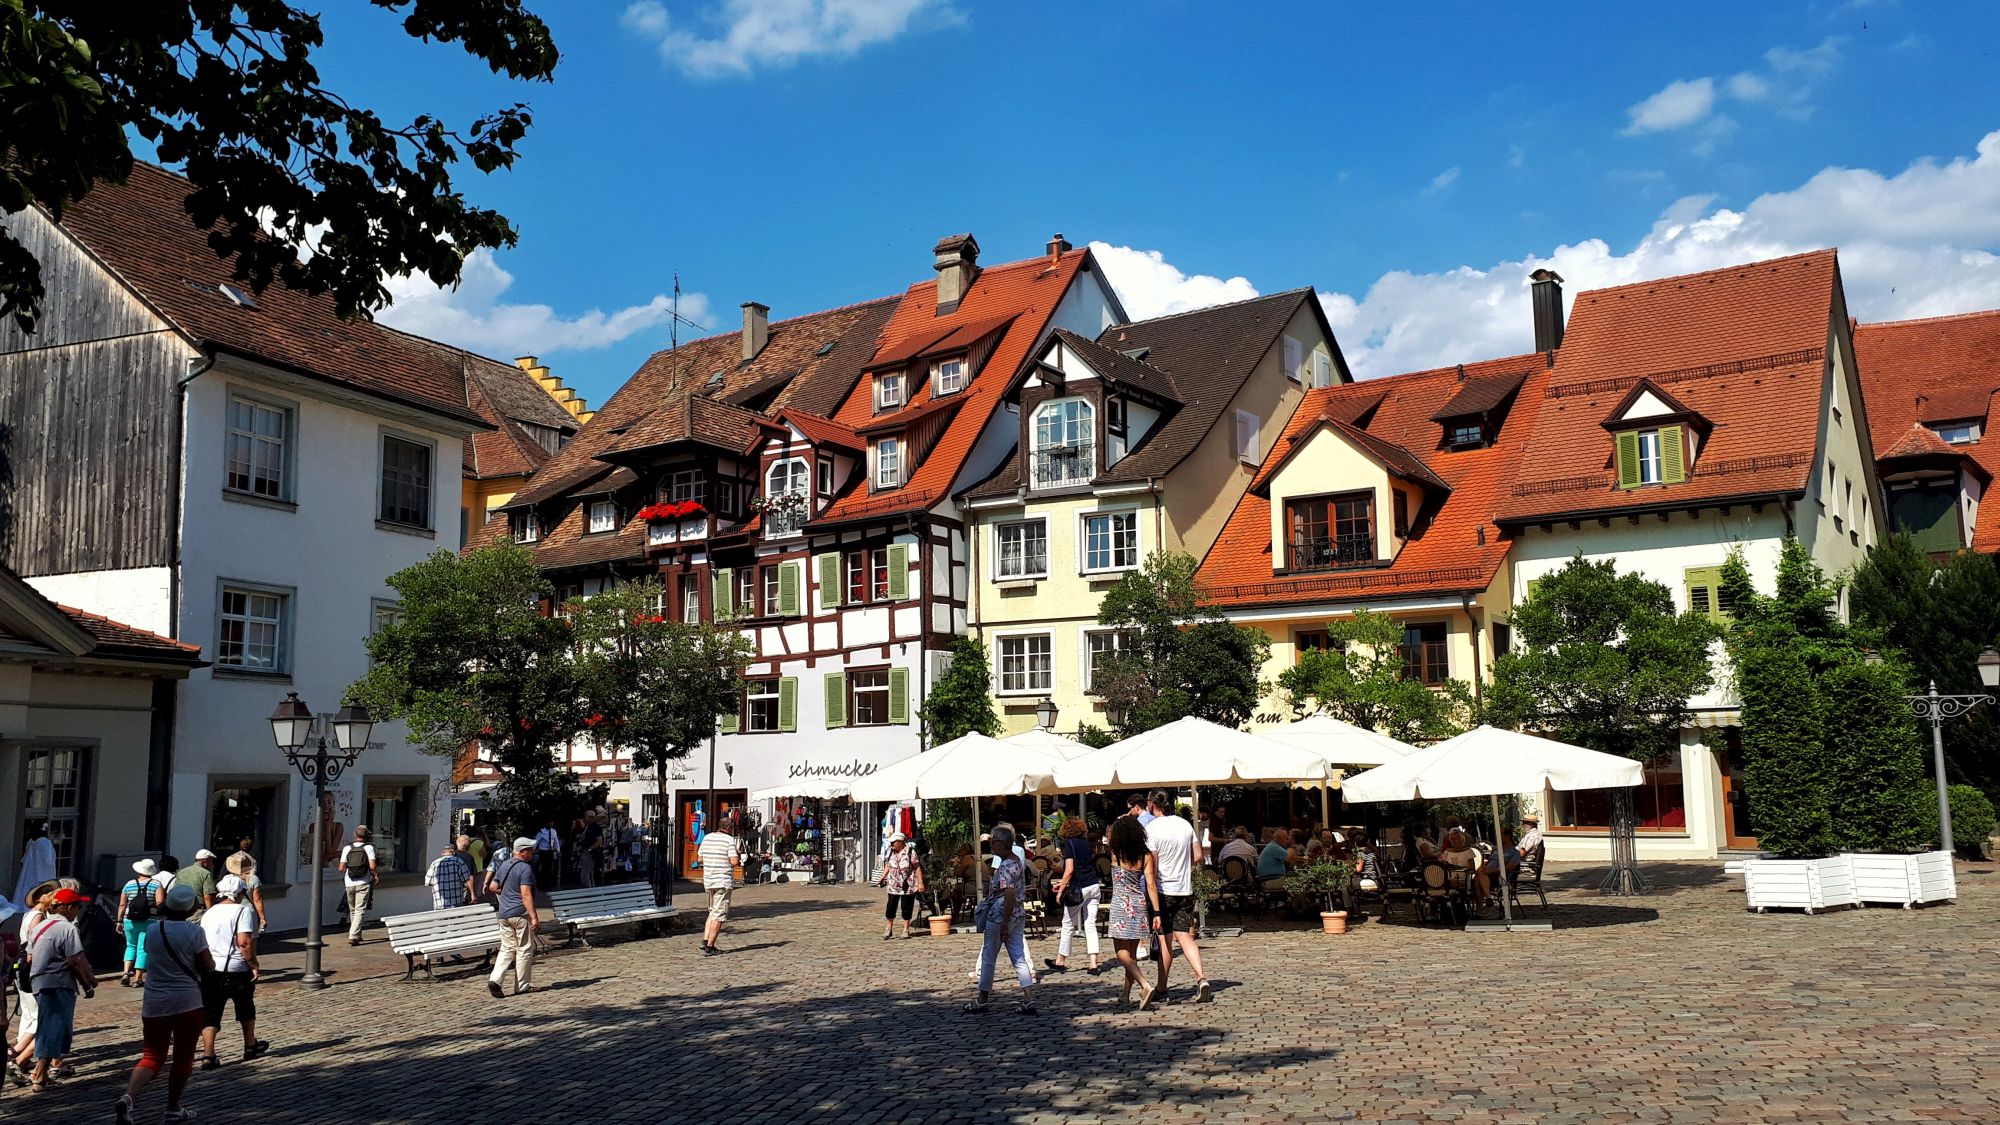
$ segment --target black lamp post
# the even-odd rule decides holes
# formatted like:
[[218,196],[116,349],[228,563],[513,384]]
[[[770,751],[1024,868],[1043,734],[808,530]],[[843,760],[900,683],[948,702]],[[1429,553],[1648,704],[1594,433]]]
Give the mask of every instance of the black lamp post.
[[[1914,715],[1929,721],[1933,735],[1934,765],[1940,823],[1940,845],[1947,855],[1955,855],[1942,736],[1943,722],[1967,714],[1981,703],[1991,701],[1989,694],[1940,695],[1934,681],[1930,681],[1926,693],[1905,697]],[[2000,652],[1989,645],[1976,661],[1981,683],[1989,692],[2000,687]],[[1870,663],[1880,663],[1880,656],[1871,652],[1867,658]]]
[[311,898],[309,902],[306,969],[300,984],[314,989],[326,987],[321,970],[324,838],[325,834],[325,791],[328,784],[337,780],[367,746],[374,720],[364,705],[344,705],[330,723],[331,739],[324,729],[315,736],[313,712],[293,691],[280,703],[270,719],[275,742],[301,777],[313,787],[315,815],[312,849]]
[[1036,707],[1036,714],[1038,725],[1041,729],[1052,733],[1060,711],[1052,698],[1045,698]]

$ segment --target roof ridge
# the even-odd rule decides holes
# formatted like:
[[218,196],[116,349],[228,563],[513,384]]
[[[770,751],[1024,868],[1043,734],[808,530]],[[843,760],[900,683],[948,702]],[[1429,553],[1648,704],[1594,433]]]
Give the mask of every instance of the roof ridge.
[[[1413,379],[1426,376],[1457,376],[1460,368],[1470,368],[1516,361],[1545,361],[1543,352],[1533,351],[1505,356],[1371,377],[1320,389],[1336,390],[1346,387],[1357,387],[1367,385],[1378,385],[1391,380],[1404,379]],[[1468,374],[1468,378],[1485,378],[1498,377],[1493,375],[1475,376]]]
[[[880,296],[816,311],[802,313],[779,320],[769,322],[768,329],[776,329],[806,319],[868,308],[876,305],[900,301],[905,297],[904,292]],[[697,345],[740,336],[741,328],[732,330],[724,330],[680,342],[677,346],[656,350],[650,353],[641,361],[640,366],[658,356],[667,355]]]
[[1289,296],[1295,296],[1314,292],[1312,285],[1308,285],[1237,300],[1198,307],[1116,325],[1109,326],[1106,330],[1138,327],[1199,313],[1206,313]]
[[1907,319],[1895,321],[1871,322],[1861,322],[1856,326],[1856,330],[1876,328],[1893,328],[1974,319],[1984,317],[2000,317],[2000,309],[1990,309]]
[[1129,362],[1160,375],[1179,393],[1177,378],[1172,371],[1149,362],[1142,356],[1134,356],[1109,344],[1085,336],[1070,329],[1058,326],[1054,330],[1055,334],[1071,338],[1119,357],[1123,361]]
[[1613,286],[1578,291],[1577,297],[1618,292],[1625,290],[1658,285],[1669,282],[1680,282],[1766,266],[1774,266],[1806,259],[1838,254],[1836,246],[1823,248],[1770,258],[1738,263],[1689,273],[1669,275],[1657,278],[1628,282]]

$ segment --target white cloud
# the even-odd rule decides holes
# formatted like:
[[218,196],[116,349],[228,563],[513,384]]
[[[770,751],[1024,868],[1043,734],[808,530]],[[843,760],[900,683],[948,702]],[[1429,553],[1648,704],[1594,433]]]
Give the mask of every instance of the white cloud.
[[1734,75],[1725,83],[1724,90],[1729,96],[1738,100],[1753,102],[1761,101],[1770,96],[1771,90],[1771,83],[1761,76],[1746,71]]
[[722,0],[691,25],[677,22],[660,0],[636,0],[623,11],[621,25],[642,38],[655,42],[664,62],[695,78],[747,76],[758,68],[786,66],[813,56],[851,56],[867,46],[893,39],[913,29],[961,24],[965,17],[945,0]]
[[1513,170],[1519,170],[1524,167],[1526,156],[1525,150],[1520,144],[1510,144],[1506,162],[1508,167]]
[[1812,48],[1796,49],[1781,46],[1772,48],[1765,53],[1765,58],[1775,72],[1782,74],[1822,75],[1831,71],[1841,60],[1841,38],[1830,36]]
[[[667,325],[673,305],[668,295],[654,295],[648,302],[608,312],[594,309],[566,318],[546,304],[511,304],[500,300],[515,279],[483,248],[466,257],[459,286],[452,289],[439,288],[420,276],[385,279],[395,303],[379,315],[384,324],[494,357],[592,350],[612,346],[640,333]],[[689,320],[705,324],[709,310],[707,298],[700,294],[682,294],[679,315]]]
[[1627,110],[1629,121],[1624,133],[1634,135],[1681,128],[1698,122],[1710,113],[1716,101],[1715,83],[1712,78],[1704,77],[1700,79],[1675,81]]
[[1162,252],[1093,242],[1089,246],[1131,319],[1140,320],[1201,307],[1257,297],[1259,291],[1243,276],[1224,279],[1208,275],[1187,275],[1165,261]]
[[1462,169],[1458,166],[1452,166],[1432,178],[1425,190],[1425,195],[1434,195],[1439,194],[1451,187],[1459,179]]
[[1732,265],[1837,245],[1850,312],[1864,320],[1889,320],[2000,307],[2000,130],[1981,138],[1974,155],[1940,162],[1926,158],[1891,176],[1869,169],[1827,168],[1794,189],[1766,193],[1739,209],[1720,208],[1712,196],[1687,196],[1667,208],[1635,247],[1618,254],[1603,239],[1590,239],[1512,261],[1424,274],[1397,271],[1383,275],[1361,296],[1327,292],[1322,300],[1356,374],[1373,376],[1513,354],[1533,347],[1527,277],[1535,268],[1551,267],[1565,278],[1568,293]]

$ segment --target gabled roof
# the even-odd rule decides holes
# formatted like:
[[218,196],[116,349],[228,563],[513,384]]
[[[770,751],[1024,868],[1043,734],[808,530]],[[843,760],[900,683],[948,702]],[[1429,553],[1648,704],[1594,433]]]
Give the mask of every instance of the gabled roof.
[[856,453],[866,452],[866,441],[854,431],[837,423],[803,412],[781,411],[772,424],[794,427],[816,447],[841,449]]
[[[1578,294],[1537,414],[1538,422],[1515,468],[1496,515],[1508,526],[1539,521],[1803,494],[1809,483],[1820,426],[1827,346],[1839,280],[1836,252],[1825,250],[1768,261]],[[1643,378],[1713,425],[1686,482],[1662,487],[1617,489],[1612,443],[1600,424]]]
[[[1054,335],[1075,352],[1105,381],[1137,389],[1174,403],[1179,403],[1179,391],[1172,375],[1140,356],[1119,351],[1060,327]],[[1136,348],[1129,351],[1143,353],[1148,349]]]
[[10,570],[0,566],[0,658],[28,659],[37,662],[129,665],[149,667],[177,677],[194,668],[205,666],[199,647],[143,630],[88,611],[56,604]]
[[690,395],[659,408],[596,454],[602,460],[624,459],[669,445],[686,444],[704,445],[727,452],[741,454],[750,449],[759,435],[759,415],[719,400],[696,395]]
[[[1460,368],[1448,367],[1308,391],[1260,468],[1256,482],[1237,505],[1198,571],[1197,580],[1212,601],[1228,608],[1353,601],[1479,591],[1491,584],[1509,546],[1493,516],[1509,463],[1519,456],[1534,423],[1548,375],[1546,356],[1536,353],[1463,365],[1467,377],[1521,377],[1520,401],[1504,418],[1490,446],[1464,450],[1440,450],[1435,412],[1460,391]],[[1304,436],[1323,427],[1339,428],[1351,441],[1354,432],[1414,460],[1449,490],[1442,502],[1388,566],[1274,576],[1268,492],[1261,488]],[[1366,415],[1365,428],[1341,420]]]
[[1302,427],[1290,426],[1282,440],[1283,446],[1274,462],[1269,459],[1258,474],[1256,487],[1268,493],[1269,482],[1322,430],[1331,430],[1358,449],[1392,475],[1440,492],[1449,492],[1450,486],[1434,473],[1421,457],[1405,447],[1371,434],[1363,428],[1341,420],[1329,412],[1323,411]]
[[923,401],[877,418],[852,430],[856,435],[868,436],[906,428],[919,422],[941,415],[950,415],[960,408],[965,401],[962,393],[948,396],[928,398]]
[[[1886,460],[1908,440],[1913,426],[1929,431],[1923,424],[1975,420],[1982,424],[1982,440],[1964,445],[1944,445],[1950,452],[1970,458],[1988,479],[2000,474],[2000,436],[1993,431],[2000,418],[1991,404],[2000,387],[2000,310],[1858,326],[1854,332],[1854,346],[1877,460]],[[2000,504],[1981,502],[1971,545],[1981,552],[2000,552]]]
[[494,429],[473,434],[465,440],[465,475],[480,479],[527,475],[554,456],[521,427],[527,423],[574,434],[581,427],[574,417],[553,399],[531,375],[518,366],[471,355],[466,366],[466,388],[468,403]]
[[248,286],[231,280],[231,266],[207,246],[208,228],[197,226],[184,205],[194,186],[189,181],[148,163],[135,163],[125,184],[99,181],[86,196],[66,208],[59,225],[158,314],[199,347],[234,354],[477,427],[487,424],[467,402],[463,353],[368,321],[340,319],[331,296],[312,295],[274,283],[245,307],[224,294],[221,285]]
[[1519,388],[1525,376],[1517,374],[1476,378],[1468,377],[1455,395],[1433,415],[1433,420],[1441,422],[1451,419],[1485,414],[1501,404]]

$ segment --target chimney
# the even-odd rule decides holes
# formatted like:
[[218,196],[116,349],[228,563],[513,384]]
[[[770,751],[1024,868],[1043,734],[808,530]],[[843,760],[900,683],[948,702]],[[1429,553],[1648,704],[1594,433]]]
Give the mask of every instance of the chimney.
[[747,362],[756,358],[767,342],[769,333],[768,320],[769,307],[763,304],[752,301],[741,304],[743,314],[742,339],[742,360]]
[[1058,265],[1061,255],[1073,249],[1072,244],[1063,238],[1061,233],[1057,231],[1047,245],[1051,269]]
[[970,288],[978,271],[976,263],[980,247],[970,233],[945,237],[934,246],[934,269],[938,271],[937,300],[937,315],[946,315],[956,310]]
[[1535,342],[1535,350],[1546,354],[1560,348],[1565,330],[1560,275],[1544,267],[1530,274]]

